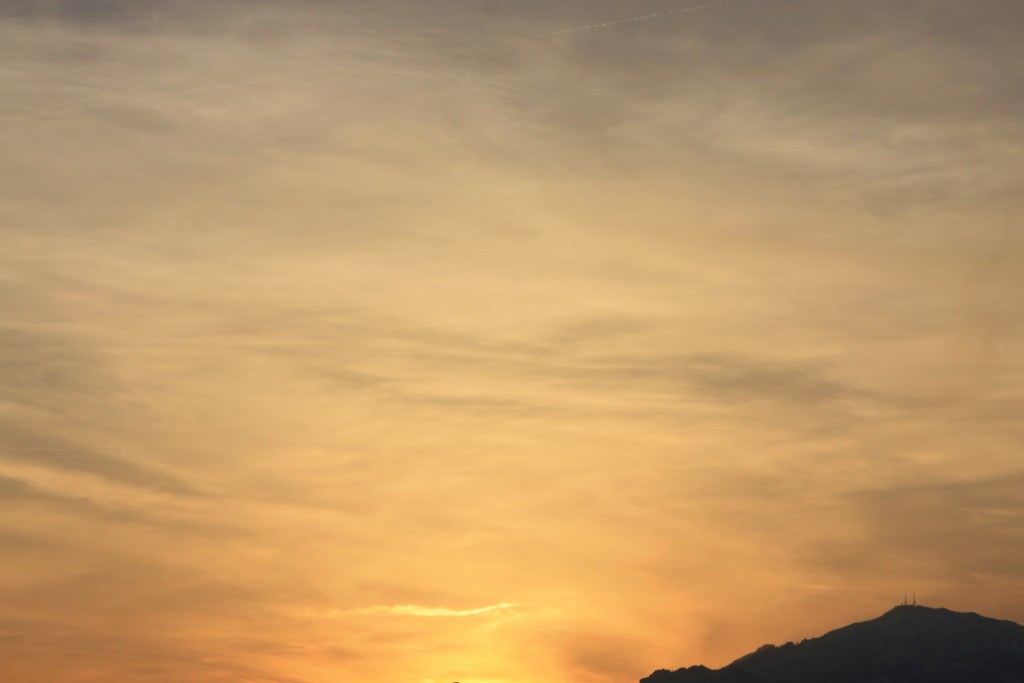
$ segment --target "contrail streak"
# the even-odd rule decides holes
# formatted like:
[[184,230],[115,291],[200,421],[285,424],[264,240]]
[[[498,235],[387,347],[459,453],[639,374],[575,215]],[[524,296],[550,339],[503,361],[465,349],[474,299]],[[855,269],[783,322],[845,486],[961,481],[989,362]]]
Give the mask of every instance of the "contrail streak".
[[631,18],[563,29],[500,41],[496,45],[521,42],[553,36],[587,31],[644,21],[656,18],[701,11],[721,7],[746,3],[750,0],[725,0],[720,2],[682,8],[644,15],[635,16]]

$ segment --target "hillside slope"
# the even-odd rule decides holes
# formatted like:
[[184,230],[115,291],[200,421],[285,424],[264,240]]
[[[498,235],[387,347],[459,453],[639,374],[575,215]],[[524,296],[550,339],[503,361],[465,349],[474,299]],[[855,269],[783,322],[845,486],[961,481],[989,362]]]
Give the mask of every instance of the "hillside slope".
[[875,619],[853,624],[800,643],[780,646],[766,645],[719,670],[699,666],[673,671],[661,670],[644,679],[642,683],[1024,683],[1024,627],[1012,622],[992,619],[975,614],[918,606],[899,606]]

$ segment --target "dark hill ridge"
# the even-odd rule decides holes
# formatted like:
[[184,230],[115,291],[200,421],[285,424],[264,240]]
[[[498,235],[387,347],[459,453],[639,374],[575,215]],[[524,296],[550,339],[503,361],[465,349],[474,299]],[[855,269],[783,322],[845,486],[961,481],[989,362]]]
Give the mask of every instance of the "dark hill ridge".
[[975,614],[918,606],[901,605],[873,620],[853,624],[798,644],[788,643],[782,646],[766,645],[719,670],[698,666],[673,671],[659,670],[640,683],[1024,683],[1024,627],[1013,622],[991,619]]

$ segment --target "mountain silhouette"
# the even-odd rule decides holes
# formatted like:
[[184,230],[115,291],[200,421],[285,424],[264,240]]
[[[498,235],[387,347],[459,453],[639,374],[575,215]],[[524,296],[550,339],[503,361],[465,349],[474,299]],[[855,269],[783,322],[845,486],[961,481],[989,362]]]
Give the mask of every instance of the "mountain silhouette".
[[640,683],[1024,683],[1024,626],[1011,622],[937,608],[901,605],[873,620],[853,624],[796,644],[766,645],[718,670],[697,666],[674,671],[658,670]]

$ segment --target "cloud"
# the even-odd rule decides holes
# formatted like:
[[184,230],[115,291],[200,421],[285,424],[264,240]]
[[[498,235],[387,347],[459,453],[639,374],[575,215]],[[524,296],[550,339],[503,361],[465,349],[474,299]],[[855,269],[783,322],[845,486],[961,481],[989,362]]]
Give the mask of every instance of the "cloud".
[[[51,410],[55,407],[76,400],[95,398],[117,388],[117,383],[106,370],[106,357],[91,344],[78,338],[73,334],[19,328],[9,322],[0,326],[0,371],[6,379],[0,390],[0,400],[44,410]],[[28,317],[33,308],[53,306],[30,288],[0,287],[0,303],[8,314],[9,320]]]
[[[0,174],[0,497],[13,511],[0,526],[0,630],[30,632],[16,662],[0,663],[0,679],[44,662],[37,680],[313,680],[628,680],[678,657],[726,656],[808,616],[798,609],[810,585],[830,620],[841,589],[860,602],[906,566],[961,586],[979,577],[1020,586],[1022,435],[1021,252],[1007,235],[993,258],[993,229],[1016,211],[1020,167],[1019,2],[756,2],[654,21],[687,8],[683,0],[419,0],[281,1],[147,3],[128,0],[0,1],[0,110],[7,162]],[[81,670],[58,670],[61,652],[96,652]],[[499,41],[620,21],[613,30],[578,30],[541,40]],[[572,624],[522,605],[559,605]],[[1010,618],[1024,598],[999,586]],[[967,307],[962,282],[985,264]],[[993,353],[980,355],[963,337],[982,337]],[[303,605],[343,605],[304,614]]]
[[497,44],[504,44],[588,31],[639,22],[681,14],[720,8],[743,3],[748,0],[725,0],[721,2],[699,5],[694,5],[661,12],[634,16],[626,19],[620,19],[598,23],[561,29],[518,38],[501,41]]
[[0,459],[72,472],[95,475],[118,483],[150,489],[164,493],[179,495],[194,495],[198,492],[191,486],[177,478],[154,467],[139,464],[124,458],[97,452],[89,448],[52,436],[41,434],[10,421],[0,419]]
[[441,607],[430,607],[415,605],[375,606],[353,610],[347,613],[356,614],[373,615],[377,614],[384,615],[423,617],[463,617],[474,616],[517,608],[525,605],[527,603],[499,603],[488,606],[463,610]]
[[634,386],[638,388],[667,389],[710,397],[725,402],[760,400],[813,404],[863,396],[865,392],[829,378],[827,368],[813,360],[785,360],[768,357],[759,358],[726,353],[696,353],[669,356],[641,355],[630,357],[595,359],[591,367],[580,371],[579,376],[585,381],[607,379],[621,386]]
[[988,574],[1009,577],[1024,577],[1024,502],[1019,495],[1024,482],[1024,471],[1017,470],[997,476],[960,481],[944,479],[940,474],[922,475],[918,480],[887,487],[868,488],[850,493],[846,502],[871,530],[858,544],[864,561],[873,566],[885,566],[910,561],[918,564],[923,574],[935,576]]

